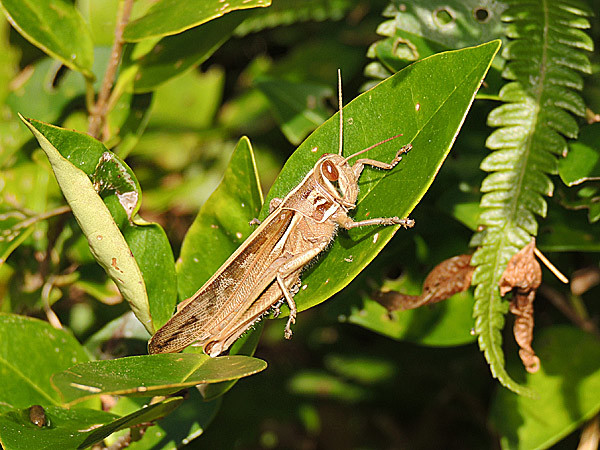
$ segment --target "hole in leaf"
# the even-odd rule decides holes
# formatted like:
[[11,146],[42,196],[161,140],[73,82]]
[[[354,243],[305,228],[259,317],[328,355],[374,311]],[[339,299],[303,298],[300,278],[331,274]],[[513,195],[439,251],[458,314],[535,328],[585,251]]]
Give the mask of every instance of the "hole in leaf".
[[476,21],[480,22],[481,23],[486,23],[489,19],[491,16],[488,9],[484,7],[478,7],[473,10],[473,15]]
[[438,25],[442,27],[447,26],[453,23],[455,19],[453,14],[451,10],[447,8],[442,7],[435,10],[433,14],[434,20]]

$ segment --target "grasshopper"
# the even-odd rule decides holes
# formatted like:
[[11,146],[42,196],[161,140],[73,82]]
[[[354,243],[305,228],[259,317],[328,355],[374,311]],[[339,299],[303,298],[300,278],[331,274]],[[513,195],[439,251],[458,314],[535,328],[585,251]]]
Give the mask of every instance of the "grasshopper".
[[414,226],[413,219],[393,217],[354,221],[347,213],[356,207],[359,177],[366,165],[390,171],[411,148],[410,143],[401,148],[390,163],[360,158],[351,166],[349,160],[399,136],[394,136],[347,157],[342,156],[342,125],[341,76],[338,70],[340,134],[338,154],[323,154],[315,165],[298,185],[282,199],[273,198],[270,203],[269,215],[203,286],[193,296],[179,304],[175,315],[149,340],[149,353],[164,353],[177,352],[192,344],[201,345],[206,353],[213,357],[225,351],[258,320],[272,309],[278,315],[280,306],[285,300],[290,310],[284,334],[288,340],[292,334],[291,325],[295,323],[297,311],[293,296],[299,290],[302,269],[329,246],[340,227],[348,230],[356,227],[401,225],[407,228]]

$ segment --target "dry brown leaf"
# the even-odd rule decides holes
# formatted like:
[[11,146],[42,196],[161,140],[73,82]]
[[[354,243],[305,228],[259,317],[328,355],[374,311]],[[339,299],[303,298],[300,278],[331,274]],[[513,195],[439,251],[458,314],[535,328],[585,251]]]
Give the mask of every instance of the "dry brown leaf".
[[413,309],[417,308],[426,304],[432,304],[446,299],[457,293],[464,291],[470,286],[474,268],[470,265],[471,255],[458,255],[442,262],[436,266],[428,275],[424,282],[422,294],[417,296],[403,294],[395,291],[381,292],[374,294],[373,299],[380,303],[390,311]]
[[527,371],[531,373],[538,372],[540,365],[540,361],[533,350],[532,345],[534,324],[533,311],[533,301],[535,297],[535,290],[531,290],[528,294],[516,293],[510,305],[510,310],[516,317],[513,329],[515,339],[520,348],[519,355]]
[[414,309],[424,304],[421,295],[409,295],[403,294],[397,291],[377,291],[372,295],[372,299],[376,301],[386,308],[390,312],[401,310]]
[[510,310],[516,317],[513,329],[515,339],[520,348],[519,355],[527,371],[533,373],[539,371],[540,361],[533,350],[532,346],[534,322],[533,313],[533,303],[537,289],[541,283],[542,276],[541,267],[534,255],[535,245],[535,238],[532,241],[511,258],[499,282],[500,292],[503,296],[512,290],[514,295],[510,305]]
[[535,242],[533,238],[532,241],[511,258],[503,274],[499,283],[501,296],[503,296],[514,288],[525,293],[538,288],[541,283],[542,274],[540,265],[534,256]]

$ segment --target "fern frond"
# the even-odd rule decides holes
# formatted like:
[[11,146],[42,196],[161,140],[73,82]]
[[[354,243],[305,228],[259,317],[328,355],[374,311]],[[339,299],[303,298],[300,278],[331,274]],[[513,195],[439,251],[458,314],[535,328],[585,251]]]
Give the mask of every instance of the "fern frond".
[[251,17],[247,19],[236,29],[234,34],[239,37],[268,28],[274,28],[278,26],[285,26],[300,22],[313,21],[340,20],[356,4],[351,0],[303,0],[301,3],[296,0],[278,0],[272,4],[269,8],[261,8],[254,13]]
[[585,4],[575,0],[508,0],[502,19],[507,23],[506,34],[511,40],[503,51],[503,57],[508,61],[502,76],[511,81],[502,88],[499,95],[503,104],[492,111],[488,117],[488,124],[497,128],[489,137],[485,145],[493,151],[481,163],[482,170],[490,172],[482,184],[481,213],[479,223],[483,230],[473,237],[478,246],[471,263],[477,266],[473,277],[476,301],[474,311],[479,344],[490,366],[492,374],[504,385],[518,393],[527,393],[526,389],[514,382],[504,368],[501,331],[504,325],[504,316],[508,311],[508,302],[501,298],[498,283],[511,257],[537,234],[538,226],[536,216],[546,216],[547,206],[543,195],[552,196],[553,184],[548,175],[557,173],[558,157],[567,151],[566,138],[577,138],[579,127],[575,116],[582,117],[585,112],[584,102],[576,90],[581,90],[583,83],[580,73],[591,73],[591,66],[585,51],[593,50],[592,40],[581,30],[590,27],[586,18],[590,13]]

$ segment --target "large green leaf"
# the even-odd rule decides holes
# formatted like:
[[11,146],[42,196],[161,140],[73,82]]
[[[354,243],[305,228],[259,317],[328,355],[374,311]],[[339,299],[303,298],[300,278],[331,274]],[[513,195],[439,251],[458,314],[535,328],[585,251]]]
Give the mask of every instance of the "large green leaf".
[[157,420],[168,414],[180,405],[184,399],[180,397],[174,397],[161,402],[146,406],[120,418],[111,413],[83,408],[66,409],[57,407],[45,407],[46,425],[41,427],[35,425],[30,421],[28,409],[10,411],[0,416],[0,440],[6,450],[31,450],[63,448],[68,449],[74,448],[83,449],[101,441],[116,431]]
[[52,382],[66,404],[74,404],[87,398],[103,394],[145,396],[167,395],[188,387],[205,383],[215,383],[252,375],[265,369],[267,364],[260,359],[244,356],[227,356],[212,358],[202,354],[186,353],[182,354],[164,354],[137,356],[79,364],[53,376]]
[[126,53],[124,59],[124,77],[134,73],[135,81],[134,86],[135,92],[149,92],[164,82],[193,68],[207,59],[229,38],[235,29],[244,19],[250,15],[251,11],[239,11],[173,36],[168,36],[162,39],[149,51],[145,42],[138,44],[133,51]]
[[75,364],[88,361],[89,357],[81,345],[76,341],[72,335],[63,330],[56,329],[46,322],[22,316],[0,313],[0,380],[0,413],[10,408],[27,408],[35,404],[44,406],[61,405],[61,399],[50,383],[51,374],[65,370]]
[[0,5],[11,23],[20,33],[32,43],[51,56],[58,59],[69,68],[81,72],[87,77],[93,77],[91,70],[93,61],[93,46],[91,34],[85,22],[71,1],[65,0],[1,0]]
[[176,300],[174,264],[170,246],[162,228],[156,224],[149,224],[136,216],[141,200],[139,184],[130,168],[119,158],[90,136],[52,126],[38,121],[23,120],[34,134],[49,158],[61,189],[86,237],[96,259],[112,278],[138,318],[151,333],[156,326],[161,326],[170,316]]
[[[368,157],[382,161],[390,161],[402,144],[412,143],[413,149],[393,171],[387,172],[366,168],[359,181],[360,191],[356,209],[353,215],[355,220],[378,217],[405,216],[411,211],[425,193],[448,153],[474,97],[500,45],[498,40],[479,46],[432,56],[410,66],[355,99],[344,108],[344,155],[350,155],[373,144],[400,133],[402,137],[372,150]],[[341,231],[324,257],[306,271],[303,277],[303,286],[295,297],[299,310],[304,310],[325,300],[348,284],[377,254],[393,236],[399,227],[366,227],[349,231]],[[338,118],[337,114],[310,135],[289,159],[270,192],[268,198],[283,197],[301,181],[322,154],[336,152],[338,145]],[[261,216],[267,215],[267,201]]]
[[219,0],[190,0],[183,2],[176,0],[164,0],[154,4],[144,16],[128,24],[123,36],[126,41],[138,41],[143,39],[167,36],[179,33],[215,19],[235,10],[250,9],[258,7],[265,7],[270,5],[270,0],[230,0],[226,2]]
[[[541,362],[540,370],[534,374],[528,374],[524,384],[536,393],[535,399],[517,395],[505,389],[499,389],[491,407],[491,420],[501,436],[502,447],[506,449],[521,449],[548,448],[577,428],[581,423],[597,414],[600,409],[600,342],[597,337],[570,326],[554,326],[536,334],[533,345]],[[511,360],[508,366],[519,366],[522,362]]]
[[5,450],[46,450],[60,448],[69,449],[80,448],[79,445],[85,441],[95,427],[100,427],[117,419],[115,415],[102,411],[84,408],[75,408],[67,409],[56,406],[49,406],[44,408],[47,422],[45,426],[39,427],[31,422],[28,409],[18,409],[9,411],[0,416],[0,441]]

